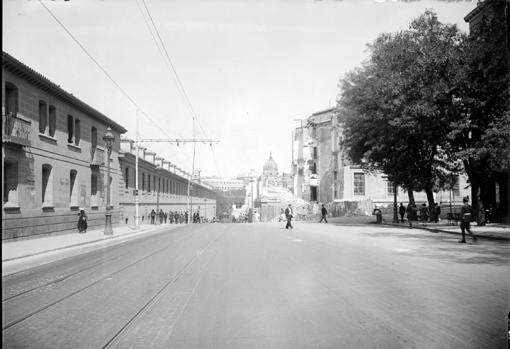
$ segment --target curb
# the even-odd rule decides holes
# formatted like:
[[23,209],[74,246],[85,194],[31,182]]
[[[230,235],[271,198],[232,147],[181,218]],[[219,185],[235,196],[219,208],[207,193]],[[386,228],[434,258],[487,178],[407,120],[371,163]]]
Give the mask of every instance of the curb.
[[10,262],[41,255],[48,253],[66,250],[67,249],[83,246],[103,241],[107,241],[127,237],[138,234],[145,233],[155,232],[163,228],[162,227],[151,229],[149,228],[138,231],[134,231],[119,235],[108,236],[89,241],[63,246],[58,248],[50,249],[42,251],[20,256],[10,258],[2,260],[2,263]]
[[[460,231],[458,232],[429,227],[421,226],[413,226],[413,229],[420,229],[425,230],[436,233],[445,233],[455,235],[461,235]],[[505,237],[490,235],[476,235],[477,239],[478,238],[501,241],[510,241],[510,237]],[[384,225],[404,228],[404,226],[398,224],[390,223],[383,223],[386,224]]]

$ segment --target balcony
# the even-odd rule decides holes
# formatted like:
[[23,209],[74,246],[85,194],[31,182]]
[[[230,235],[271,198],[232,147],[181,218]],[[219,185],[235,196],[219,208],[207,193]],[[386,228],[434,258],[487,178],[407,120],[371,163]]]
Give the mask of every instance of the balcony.
[[96,148],[96,149],[92,151],[90,165],[93,166],[103,166],[105,163],[105,153],[104,149],[97,147]]
[[30,134],[31,122],[20,118],[10,113],[6,115],[4,114],[2,118],[4,131],[2,135],[2,141],[5,142],[17,144],[24,146],[31,146]]

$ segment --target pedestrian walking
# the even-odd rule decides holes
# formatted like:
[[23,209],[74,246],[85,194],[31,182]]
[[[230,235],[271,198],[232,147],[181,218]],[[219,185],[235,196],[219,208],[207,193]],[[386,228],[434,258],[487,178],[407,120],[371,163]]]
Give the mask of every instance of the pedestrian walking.
[[288,229],[293,229],[292,223],[291,223],[293,216],[293,210],[291,204],[288,204],[288,206],[285,211],[286,219],[287,219],[287,223],[285,228]]
[[429,214],[429,210],[426,204],[424,202],[420,208],[420,214],[421,222],[427,222],[428,220]]
[[327,216],[326,218],[328,212],[327,209],[326,209],[324,204],[322,204],[321,213],[322,216],[319,222],[320,224],[324,219],[325,223],[328,223],[327,218]]
[[435,203],[434,212],[434,222],[437,223],[438,223],[439,219],[440,219],[441,209],[440,205],[437,203]]
[[477,241],[477,237],[473,234],[470,228],[470,224],[472,215],[472,208],[470,204],[468,203],[469,199],[468,197],[464,197],[463,200],[463,205],[461,209],[461,218],[460,227],[462,235],[462,240],[458,241],[460,243],[466,243],[465,234],[466,229],[473,239],[473,243]]
[[412,222],[417,220],[417,213],[418,211],[415,203],[411,200],[408,205],[406,210],[408,222],[409,222],[409,228],[412,229],[413,225],[412,226]]
[[404,221],[404,216],[406,212],[406,208],[404,206],[402,202],[401,201],[399,208],[399,214],[401,218],[401,223],[405,222]]
[[85,213],[84,209],[80,208],[80,211],[78,215],[79,217],[77,226],[79,233],[86,233],[87,227],[88,227],[87,222],[87,216]]

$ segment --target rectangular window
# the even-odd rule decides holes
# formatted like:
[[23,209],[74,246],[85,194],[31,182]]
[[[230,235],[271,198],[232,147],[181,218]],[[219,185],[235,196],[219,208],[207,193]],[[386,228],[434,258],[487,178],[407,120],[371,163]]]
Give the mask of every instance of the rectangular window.
[[18,206],[18,165],[17,161],[5,159],[4,164],[4,171],[3,194],[3,204],[9,203]]
[[76,118],[75,120],[74,127],[74,144],[77,146],[79,146],[80,140],[80,120]]
[[18,88],[13,84],[9,82],[6,82],[5,87],[5,111],[6,115],[12,114],[13,116],[17,116],[18,106]]
[[51,105],[49,105],[49,134],[51,137],[55,137],[56,125],[56,110],[55,106]]
[[460,176],[455,176],[454,180],[453,185],[452,191],[454,196],[459,196],[460,194],[459,177]]
[[125,183],[125,189],[128,189],[129,175],[129,169],[127,166],[125,169],[125,179],[124,177]]
[[144,192],[145,188],[145,173],[142,173],[142,189]]
[[77,171],[75,170],[71,170],[70,173],[70,207],[77,207],[78,205],[78,184],[76,183],[77,175]]
[[91,174],[91,191],[90,206],[93,207],[98,207],[99,205],[98,185],[99,175],[99,170],[97,169],[92,169]]
[[68,135],[67,139],[68,143],[73,143],[74,139],[74,120],[72,116],[68,114],[67,119],[67,129]]
[[40,100],[39,103],[39,133],[45,134],[46,133],[47,125],[47,105],[44,101]]
[[52,166],[48,164],[44,164],[42,167],[42,201],[43,207],[48,207],[53,206],[53,187]]
[[148,177],[148,187],[147,191],[150,192],[151,192],[151,178],[149,174]]
[[364,173],[355,173],[354,176],[354,195],[364,196],[365,194],[365,178]]
[[393,196],[395,192],[395,187],[393,182],[389,181],[387,183],[387,194]]

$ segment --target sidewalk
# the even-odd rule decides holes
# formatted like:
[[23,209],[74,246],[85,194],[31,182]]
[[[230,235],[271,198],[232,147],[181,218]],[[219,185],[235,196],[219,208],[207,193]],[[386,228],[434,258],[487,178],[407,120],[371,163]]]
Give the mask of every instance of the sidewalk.
[[[476,223],[471,225],[471,229],[474,234],[479,237],[495,240],[510,241],[510,226],[501,224],[488,224],[485,226],[477,226]],[[456,223],[448,224],[448,221],[444,220],[437,223],[425,223],[413,222],[413,229],[421,229],[436,233],[444,233],[461,235],[460,227]],[[328,221],[334,224],[340,225],[344,224],[348,225],[357,224],[372,224],[376,225],[376,220],[375,216],[357,216],[355,217],[334,217],[328,218]],[[408,229],[409,226],[407,220],[403,223],[392,223],[393,217],[392,215],[383,215],[384,221],[383,225],[399,227]]]
[[90,230],[85,233],[73,233],[14,241],[10,242],[2,242],[2,276],[8,275],[23,270],[36,266],[90,251],[96,249],[100,246],[113,245],[129,239],[135,238],[140,235],[156,232],[163,229],[167,230],[185,226],[184,224],[163,224],[159,225],[141,224],[139,231],[135,231],[133,227],[125,225],[113,228],[113,235],[104,235],[104,229],[100,229]]

